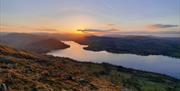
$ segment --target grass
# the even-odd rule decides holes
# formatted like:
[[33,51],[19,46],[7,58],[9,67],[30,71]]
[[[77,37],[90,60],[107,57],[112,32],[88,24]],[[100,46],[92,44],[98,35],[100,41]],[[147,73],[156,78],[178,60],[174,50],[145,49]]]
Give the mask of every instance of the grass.
[[[9,90],[18,91],[48,91],[53,90],[57,91],[61,90],[82,91],[121,91],[122,89],[126,89],[136,91],[179,91],[180,87],[180,80],[176,79],[166,76],[154,73],[151,73],[137,70],[129,69],[118,66],[114,66],[110,64],[105,63],[99,64],[87,62],[80,62],[67,58],[49,56],[41,55],[35,53],[31,53],[24,51],[20,51],[3,46],[4,47],[0,46],[1,53],[0,56],[0,85],[5,84]],[[1,86],[0,89],[4,89]]]

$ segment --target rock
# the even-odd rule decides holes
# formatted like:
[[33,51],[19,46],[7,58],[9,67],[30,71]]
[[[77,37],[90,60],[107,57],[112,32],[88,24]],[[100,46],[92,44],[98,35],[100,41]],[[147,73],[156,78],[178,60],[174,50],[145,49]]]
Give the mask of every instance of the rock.
[[7,64],[7,67],[10,68],[16,68],[17,66],[17,64]]
[[38,89],[34,87],[33,87],[31,91],[38,91]]
[[0,83],[0,91],[7,91],[8,89],[6,84],[2,83],[1,85]]
[[80,81],[79,79],[80,84],[85,85],[86,85],[90,82],[89,81],[84,79],[85,78],[80,78]]
[[98,89],[95,85],[91,84],[90,84],[89,88],[94,91],[94,90],[98,90]]
[[66,81],[67,80],[75,81],[75,77],[71,76],[72,75],[67,75],[66,77]]
[[0,73],[3,73],[4,71],[4,69],[0,68]]

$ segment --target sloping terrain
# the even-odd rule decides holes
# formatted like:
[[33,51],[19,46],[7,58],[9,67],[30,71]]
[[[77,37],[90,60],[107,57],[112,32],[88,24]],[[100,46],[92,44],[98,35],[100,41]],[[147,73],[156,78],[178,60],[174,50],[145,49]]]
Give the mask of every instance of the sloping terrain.
[[87,47],[83,48],[87,50],[98,51],[103,51],[103,50],[114,53],[123,53],[134,54],[147,56],[148,55],[162,55],[172,57],[180,58],[180,38],[174,38],[158,37],[154,37],[136,36],[128,36],[116,38],[108,37],[88,36],[90,37],[83,38],[85,39],[75,40],[75,41],[81,44],[85,44],[89,46]]
[[109,81],[105,79],[96,77],[94,76],[91,77],[83,66],[83,63],[79,63],[67,58],[57,58],[49,56],[45,56],[41,55],[28,53],[24,51],[18,51],[4,46],[0,46],[0,82],[1,86],[0,89],[6,89],[16,91],[24,90],[25,91],[55,91],[67,91],[71,90],[76,91],[82,90],[81,91],[99,90],[104,91],[104,89],[109,90],[115,91],[119,89],[121,88],[119,87],[114,87],[114,85]]
[[44,39],[42,40],[36,41],[28,44],[24,49],[31,51],[37,52],[40,53],[44,53],[48,52],[52,50],[60,49],[64,49],[69,47],[71,46],[67,45],[60,41],[55,39]]
[[67,45],[58,40],[59,39],[51,38],[47,37],[33,34],[19,33],[12,33],[2,36],[0,36],[0,43],[6,45],[10,46],[14,48],[27,50],[36,52],[40,53],[44,53],[48,52],[52,50],[60,49],[64,49],[69,47],[69,45]]
[[124,68],[119,66],[114,66],[106,63],[98,64],[86,62],[78,62],[74,60],[67,58],[48,56],[28,52],[24,51],[20,51],[4,46],[0,45],[0,90],[6,91],[10,90],[11,91],[122,91],[176,91],[180,91],[180,85],[179,80],[166,76],[154,73],[145,72],[131,69]]

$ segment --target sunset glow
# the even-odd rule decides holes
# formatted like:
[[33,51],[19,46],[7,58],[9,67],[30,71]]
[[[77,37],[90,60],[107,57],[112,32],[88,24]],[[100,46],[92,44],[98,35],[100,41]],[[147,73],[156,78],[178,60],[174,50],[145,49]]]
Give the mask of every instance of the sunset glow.
[[102,30],[102,32],[98,31],[98,33],[93,31],[94,34],[114,33],[115,32],[103,32],[107,30],[113,29],[117,30],[115,33],[127,32],[175,32],[180,31],[179,29],[180,21],[179,23],[180,17],[180,13],[179,8],[180,4],[179,0],[152,0],[148,1],[142,0],[136,0],[129,2],[130,0],[125,1],[123,0],[112,1],[110,0],[97,0],[99,1],[91,0],[52,0],[54,1],[48,0],[33,0],[29,1],[19,0],[1,0],[1,14],[0,21],[1,19],[0,26],[1,32],[39,32],[62,33],[74,33],[83,34],[87,33],[88,34],[92,32],[81,32],[76,30],[82,29],[80,30],[89,29]]
[[0,0],[0,91],[180,91],[180,0]]

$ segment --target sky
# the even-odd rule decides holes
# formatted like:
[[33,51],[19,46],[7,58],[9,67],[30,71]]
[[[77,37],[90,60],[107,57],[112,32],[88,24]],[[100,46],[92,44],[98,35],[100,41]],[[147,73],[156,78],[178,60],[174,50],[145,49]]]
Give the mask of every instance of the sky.
[[5,32],[55,32],[62,33],[66,32],[75,33],[110,33],[133,32],[180,32],[180,0],[0,0],[0,31]]

